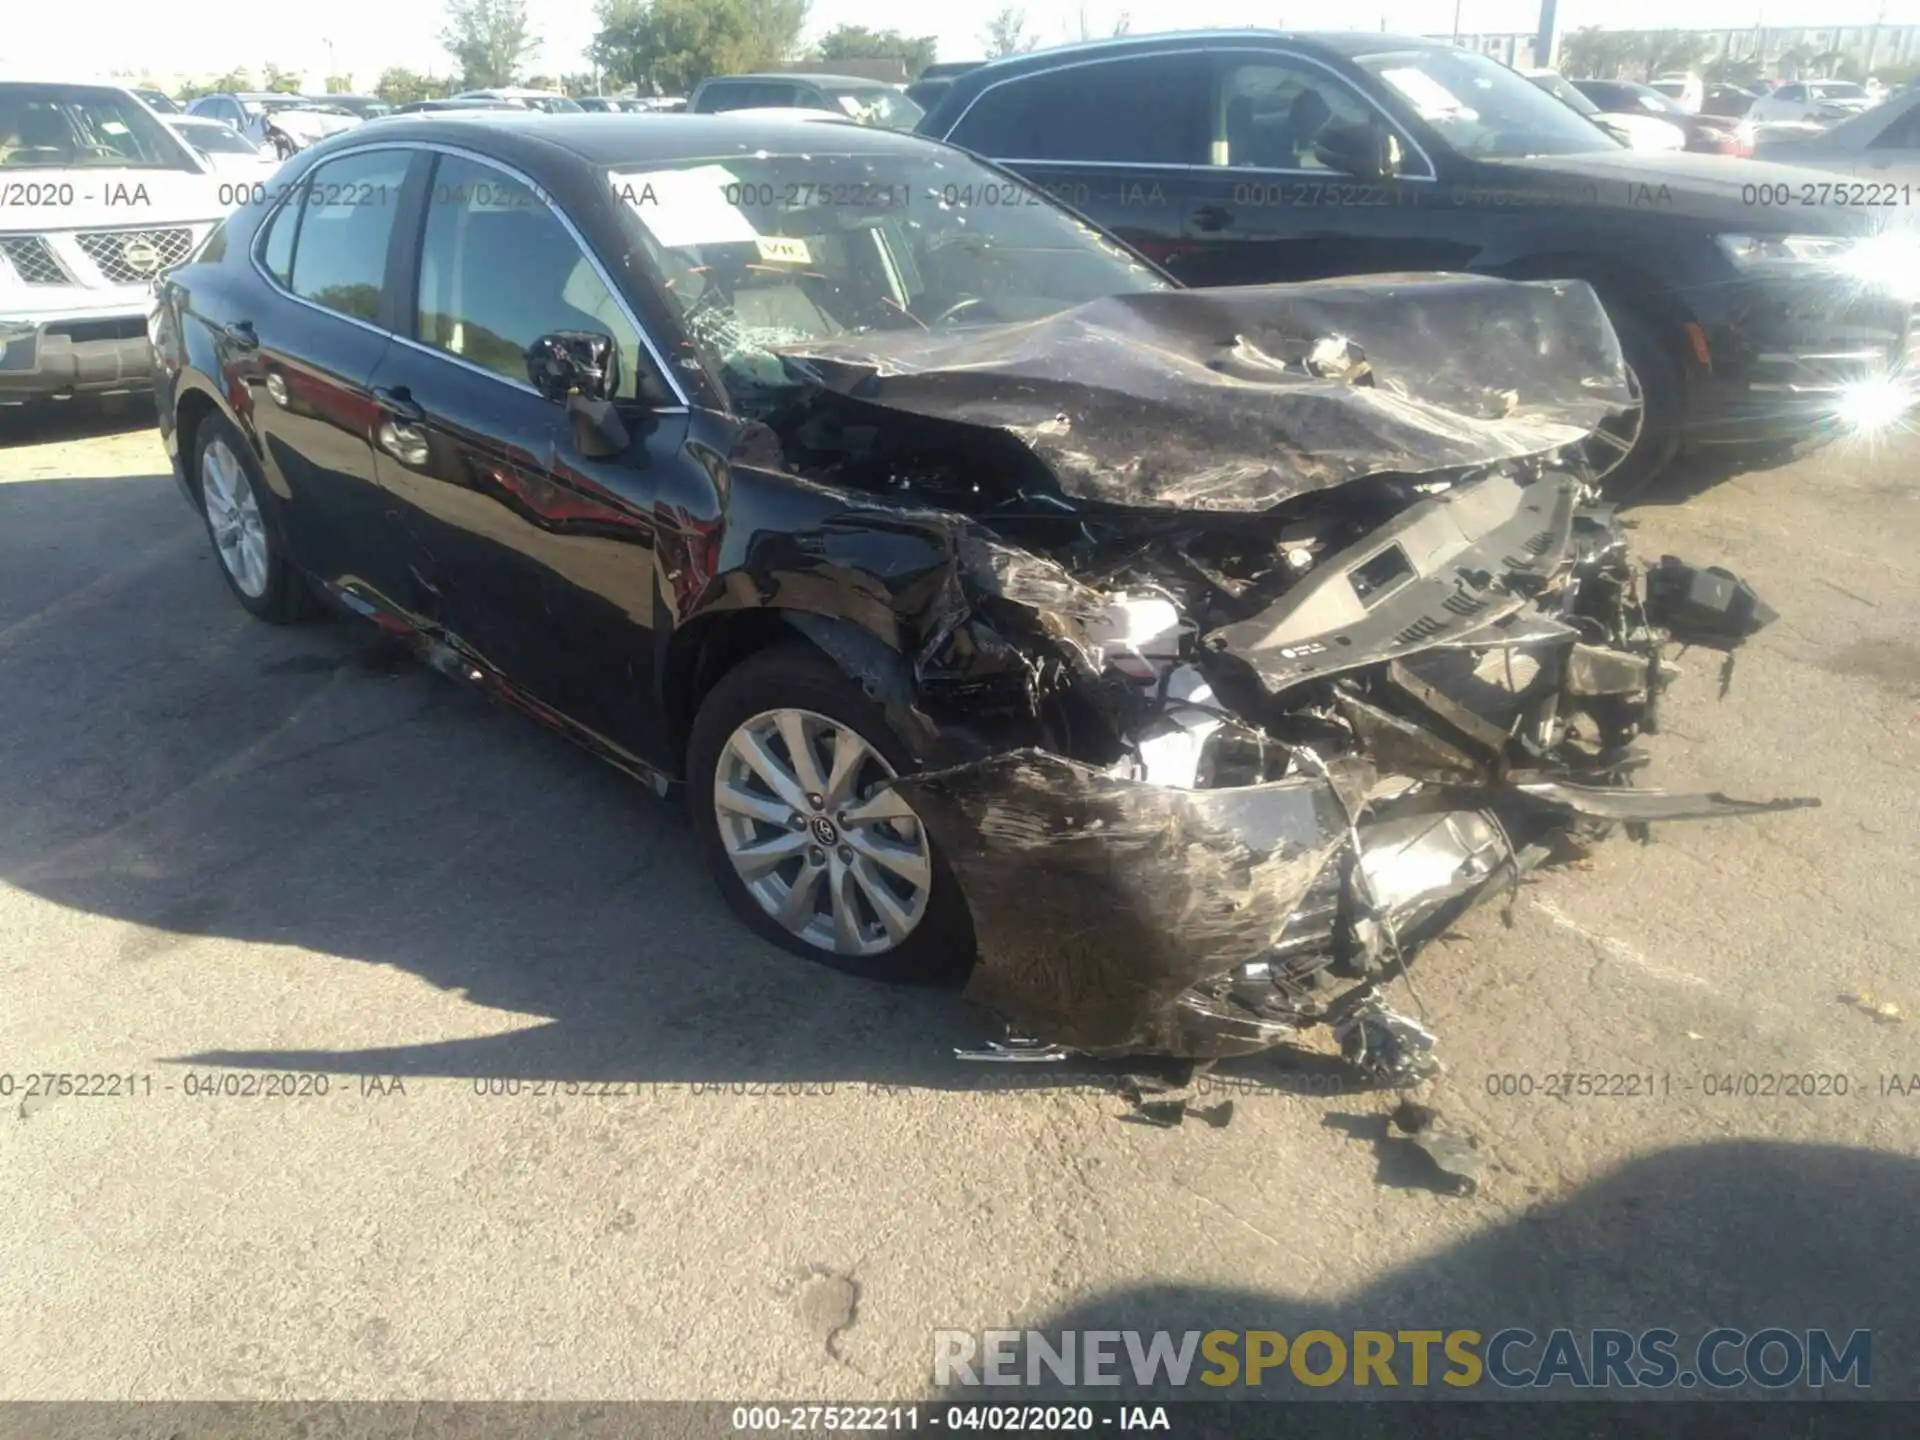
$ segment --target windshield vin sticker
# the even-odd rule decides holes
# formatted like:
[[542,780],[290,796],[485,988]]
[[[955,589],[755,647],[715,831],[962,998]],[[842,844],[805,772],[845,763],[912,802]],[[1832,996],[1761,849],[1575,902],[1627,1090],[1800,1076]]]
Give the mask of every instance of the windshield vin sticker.
[[766,262],[809,265],[812,259],[807,242],[803,238],[779,236],[762,236],[756,242],[760,259]]

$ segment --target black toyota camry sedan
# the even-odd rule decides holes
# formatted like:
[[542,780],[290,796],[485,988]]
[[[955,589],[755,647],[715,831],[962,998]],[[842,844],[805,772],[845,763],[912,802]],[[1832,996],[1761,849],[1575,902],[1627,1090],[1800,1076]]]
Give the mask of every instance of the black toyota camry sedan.
[[[1017,180],[942,143],[880,129],[745,117],[486,115],[370,125],[314,145],[161,284],[151,319],[163,436],[240,605],[283,624],[324,604],[380,625],[448,674],[529,712],[665,794],[684,786],[702,850],[733,908],[770,940],[862,975],[907,979],[971,968],[975,993],[1026,1035],[1091,1053],[1228,1053],[1328,1021],[1352,1052],[1392,1069],[1424,1042],[1376,993],[1464,904],[1533,863],[1551,831],[1747,809],[1731,800],[1622,790],[1656,689],[1665,630],[1732,645],[1767,614],[1734,579],[1666,562],[1644,592],[1610,511],[1592,506],[1581,446],[1631,399],[1617,339],[1586,284],[1439,276],[1194,292]],[[1318,989],[1336,960],[1345,990]]]

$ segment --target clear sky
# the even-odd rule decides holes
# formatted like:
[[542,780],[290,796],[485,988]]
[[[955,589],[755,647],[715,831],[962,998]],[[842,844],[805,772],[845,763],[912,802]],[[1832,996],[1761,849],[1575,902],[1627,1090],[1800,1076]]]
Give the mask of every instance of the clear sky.
[[[213,73],[244,64],[258,73],[267,60],[293,70],[325,74],[331,63],[366,86],[388,64],[446,71],[450,62],[436,42],[444,6],[434,0],[174,0],[88,0],[76,9],[11,0],[0,30],[0,75],[80,78],[142,67],[161,73]],[[1206,26],[1385,28],[1405,33],[1449,33],[1454,23],[1454,0],[1356,0],[1342,7],[1239,0],[1087,0],[1085,22],[1093,34],[1106,34],[1122,11],[1130,13],[1133,33]],[[1588,23],[1612,27],[1793,25],[1822,26],[1920,22],[1920,0],[1688,0],[1561,0],[1561,33]],[[1007,0],[946,0],[915,13],[897,0],[813,0],[810,35],[843,23],[937,35],[940,59],[977,58],[982,30]],[[592,0],[528,0],[534,31],[543,43],[532,68],[549,72],[586,68],[580,53],[594,31]],[[1537,0],[1460,0],[1461,27],[1468,31],[1529,31],[1537,22]],[[1048,44],[1079,38],[1081,8],[1070,0],[1034,0],[1025,7],[1029,29]]]

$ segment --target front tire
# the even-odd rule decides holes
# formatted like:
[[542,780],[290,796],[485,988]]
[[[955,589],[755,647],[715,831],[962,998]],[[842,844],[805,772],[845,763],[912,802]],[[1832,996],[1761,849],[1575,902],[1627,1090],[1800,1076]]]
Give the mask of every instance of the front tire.
[[229,589],[249,612],[268,623],[291,624],[306,618],[317,608],[303,578],[290,560],[272,495],[248,447],[235,429],[222,418],[210,416],[197,427],[194,450],[194,476],[203,518]]
[[757,934],[794,953],[863,978],[914,983],[952,978],[969,965],[975,948],[971,920],[956,878],[911,807],[882,782],[914,768],[910,754],[879,708],[826,657],[803,641],[756,653],[723,677],[702,703],[687,747],[689,803],[704,859],[731,907]]

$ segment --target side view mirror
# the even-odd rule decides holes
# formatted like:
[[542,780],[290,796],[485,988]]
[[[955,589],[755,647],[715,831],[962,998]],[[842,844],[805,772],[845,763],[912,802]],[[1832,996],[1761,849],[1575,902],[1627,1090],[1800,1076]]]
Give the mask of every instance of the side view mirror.
[[583,331],[560,331],[541,336],[525,351],[529,378],[536,391],[551,402],[564,405],[570,419],[575,447],[583,456],[593,459],[613,458],[625,452],[632,440],[612,401],[619,388],[619,354],[615,342],[608,335]]
[[608,335],[583,331],[561,331],[542,335],[525,352],[530,382],[545,399],[561,404],[575,394],[589,400],[609,400],[619,389],[619,355],[614,341]]
[[1348,125],[1330,125],[1320,131],[1314,142],[1315,157],[1328,168],[1368,181],[1383,181],[1399,175],[1402,163],[1402,153],[1398,137],[1384,127],[1362,122]]

